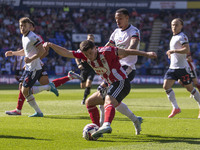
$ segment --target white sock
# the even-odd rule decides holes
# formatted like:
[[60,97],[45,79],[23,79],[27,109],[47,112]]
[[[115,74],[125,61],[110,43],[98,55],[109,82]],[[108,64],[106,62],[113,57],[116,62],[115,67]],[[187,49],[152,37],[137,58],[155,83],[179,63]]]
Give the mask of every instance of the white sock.
[[109,122],[104,122],[102,126],[110,126],[111,123]]
[[179,108],[176,100],[174,91],[170,88],[171,89],[166,90],[167,95],[169,100],[170,100],[173,107],[173,108],[177,108],[175,109]]
[[127,105],[122,102],[121,103],[120,105],[116,107],[116,110],[128,117],[128,118],[132,120],[133,124],[137,119],[137,118],[127,106]]
[[34,86],[31,88],[32,94],[36,94],[41,92],[45,90],[50,90],[51,87],[48,85],[45,85],[41,86]]
[[16,111],[19,113],[22,111],[16,108]]
[[102,126],[104,122],[104,111],[105,113],[104,105],[99,105],[100,113],[100,126]]
[[200,109],[200,95],[198,91],[197,89],[196,91],[195,87],[191,92],[191,93],[194,97],[194,98],[197,102],[199,106]]
[[41,113],[42,113],[35,100],[34,96],[31,94],[30,96],[26,97],[27,101],[31,107],[36,111],[34,112]]

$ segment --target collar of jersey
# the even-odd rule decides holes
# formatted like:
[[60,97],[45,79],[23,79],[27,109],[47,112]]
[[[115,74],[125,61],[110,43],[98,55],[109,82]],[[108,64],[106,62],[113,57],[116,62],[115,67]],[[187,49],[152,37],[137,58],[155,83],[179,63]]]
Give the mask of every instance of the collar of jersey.
[[181,33],[182,31],[178,33],[172,36],[175,36]]
[[29,30],[28,33],[25,35],[23,36],[27,36],[30,32]]
[[124,31],[128,29],[128,27],[129,29],[131,25],[129,23],[129,26],[125,29],[120,31]]

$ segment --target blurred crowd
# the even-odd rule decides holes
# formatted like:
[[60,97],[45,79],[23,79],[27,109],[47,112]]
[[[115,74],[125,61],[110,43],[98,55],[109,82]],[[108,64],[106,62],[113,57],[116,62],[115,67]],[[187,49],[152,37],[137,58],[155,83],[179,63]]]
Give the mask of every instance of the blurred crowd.
[[[97,9],[71,8],[67,7],[59,8],[29,8],[31,7],[23,8],[15,8],[11,6],[0,5],[0,74],[14,74],[13,62],[15,61],[15,57],[5,58],[4,54],[8,50],[17,50],[18,48],[22,48],[18,19],[22,17],[26,16],[33,20],[36,24],[35,33],[39,34],[43,37],[44,41],[50,41],[70,49],[77,50],[79,43],[72,42],[72,33],[101,34],[101,43],[97,46],[102,46],[106,44],[111,34],[117,26],[114,17],[115,10],[109,9]],[[150,60],[145,58],[139,57],[137,68],[138,68],[137,74],[141,74],[143,75],[148,74],[147,69],[156,68],[160,68],[165,69],[170,64],[164,52],[169,49],[169,42],[171,37],[170,22],[173,17],[181,17],[184,21],[184,31],[189,38],[192,53],[195,64],[199,69],[199,60],[198,56],[200,51],[200,47],[199,42],[200,38],[200,30],[198,27],[200,23],[200,13],[195,11],[188,11],[184,13],[166,12],[155,13],[141,12],[137,12],[134,8],[130,10],[130,23],[137,27],[141,32],[141,43],[140,50],[147,51],[149,43],[154,20],[160,18],[164,22],[162,26],[162,35],[160,41],[160,45],[158,49],[159,60]],[[42,60],[47,66],[49,73],[53,75],[58,74],[63,74],[71,70],[78,70],[74,59],[70,59],[64,58],[56,54],[54,51],[50,50],[48,56]]]

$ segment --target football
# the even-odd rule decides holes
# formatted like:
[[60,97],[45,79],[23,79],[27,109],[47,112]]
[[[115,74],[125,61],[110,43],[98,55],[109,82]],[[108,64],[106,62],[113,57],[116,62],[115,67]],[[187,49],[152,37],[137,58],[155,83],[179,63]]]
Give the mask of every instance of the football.
[[95,125],[97,124],[91,123],[89,124],[88,124],[84,127],[83,132],[83,138],[85,138],[87,140],[97,140],[97,137],[96,139],[91,136],[92,134],[92,133],[96,132],[99,128],[99,126]]

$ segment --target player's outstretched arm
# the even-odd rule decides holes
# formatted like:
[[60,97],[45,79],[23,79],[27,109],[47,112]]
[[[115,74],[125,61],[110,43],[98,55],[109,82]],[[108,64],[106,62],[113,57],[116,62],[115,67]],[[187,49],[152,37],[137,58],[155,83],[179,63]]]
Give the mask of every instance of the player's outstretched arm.
[[6,57],[11,56],[24,56],[24,50],[22,49],[18,51],[7,51],[5,54]]
[[55,52],[64,57],[73,58],[75,58],[72,51],[58,45],[54,44],[50,42],[46,42],[42,45],[46,48],[44,49],[48,49],[49,47],[53,49]]
[[153,59],[157,58],[157,54],[154,52],[148,52],[140,51],[136,49],[118,49],[118,53],[119,57],[125,57],[131,55],[135,55],[147,57]]

